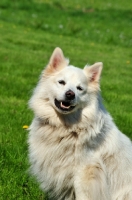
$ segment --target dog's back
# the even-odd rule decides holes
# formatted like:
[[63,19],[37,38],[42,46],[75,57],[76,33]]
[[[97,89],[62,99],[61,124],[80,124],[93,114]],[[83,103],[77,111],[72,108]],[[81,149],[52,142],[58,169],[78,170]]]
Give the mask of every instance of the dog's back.
[[97,63],[89,67],[86,66],[83,70],[68,65],[68,60],[65,59],[61,50],[57,48],[52,55],[49,63],[47,67],[43,72],[40,80],[29,103],[35,114],[35,117],[30,127],[29,141],[29,157],[31,165],[31,171],[37,178],[43,190],[48,192],[51,198],[59,200],[132,200],[132,146],[130,140],[118,130],[109,114],[107,113],[102,104],[99,92],[99,81],[102,68],[102,63]]

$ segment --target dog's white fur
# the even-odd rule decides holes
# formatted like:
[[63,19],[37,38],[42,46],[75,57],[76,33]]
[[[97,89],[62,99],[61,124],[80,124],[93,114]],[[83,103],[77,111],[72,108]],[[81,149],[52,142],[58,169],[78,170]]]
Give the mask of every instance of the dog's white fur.
[[[86,66],[83,70],[72,66],[68,66],[68,61],[64,56],[62,51],[60,48],[56,48],[53,53],[47,66],[42,73],[40,80],[29,102],[30,107],[34,112],[35,116],[30,128],[30,132],[28,141],[29,145],[29,157],[31,165],[31,171],[37,178],[43,190],[49,192],[50,198],[61,200],[132,200],[132,145],[130,140],[118,130],[107,111],[103,107],[99,91],[99,81],[102,68],[102,63],[96,63],[91,66]],[[71,111],[64,112],[56,106],[54,100],[63,101],[65,98],[65,92],[71,89],[75,94],[75,98],[72,102],[72,105],[76,107]],[[66,83],[58,83],[61,79]]]

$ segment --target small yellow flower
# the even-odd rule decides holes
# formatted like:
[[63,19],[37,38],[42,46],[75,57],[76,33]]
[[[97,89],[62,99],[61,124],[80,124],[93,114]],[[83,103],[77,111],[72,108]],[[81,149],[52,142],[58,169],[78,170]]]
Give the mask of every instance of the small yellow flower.
[[125,62],[128,64],[130,64],[130,61],[128,60]]
[[24,125],[23,128],[24,129],[28,129],[30,127],[28,125]]

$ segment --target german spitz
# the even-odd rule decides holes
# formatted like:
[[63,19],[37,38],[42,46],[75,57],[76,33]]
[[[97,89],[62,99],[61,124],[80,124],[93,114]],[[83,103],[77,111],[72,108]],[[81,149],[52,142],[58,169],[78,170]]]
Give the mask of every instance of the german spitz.
[[86,66],[82,69],[69,65],[69,60],[65,58],[61,49],[57,47],[52,54],[48,64],[44,70],[29,102],[29,107],[34,111],[34,118],[29,129],[30,131],[28,140],[29,148],[29,158],[31,166],[30,170],[37,179],[43,191],[47,192],[49,195],[49,199],[58,200],[132,200],[132,143],[127,137],[118,130],[111,117],[102,104],[100,93],[100,86],[99,82],[102,69],[102,63],[98,62],[90,66]]

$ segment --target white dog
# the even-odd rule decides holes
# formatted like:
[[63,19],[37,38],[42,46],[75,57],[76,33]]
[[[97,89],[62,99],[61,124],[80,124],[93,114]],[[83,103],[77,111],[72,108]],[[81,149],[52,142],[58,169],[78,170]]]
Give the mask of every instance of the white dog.
[[30,107],[34,112],[35,116],[30,128],[30,132],[28,141],[29,145],[29,157],[31,165],[31,171],[37,178],[40,183],[41,187],[44,191],[48,192],[50,199],[65,200],[132,200],[132,145],[130,140],[125,135],[120,132],[103,106],[101,101],[99,81],[103,64],[100,62],[90,66],[85,66],[83,70],[70,65],[68,65],[68,61],[64,56],[62,51],[60,48],[56,48],[53,53],[47,66],[42,73],[40,80],[29,102]]

